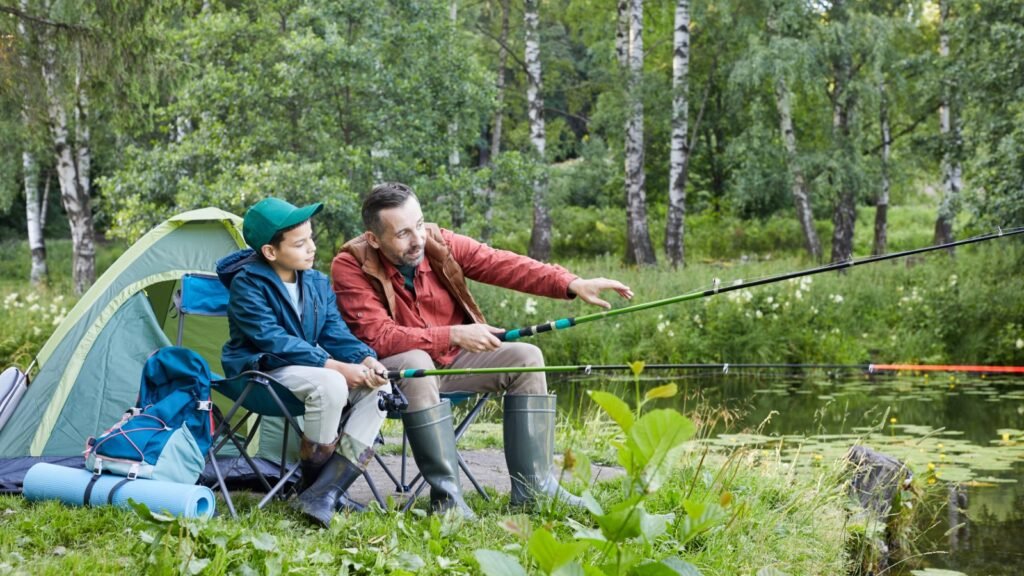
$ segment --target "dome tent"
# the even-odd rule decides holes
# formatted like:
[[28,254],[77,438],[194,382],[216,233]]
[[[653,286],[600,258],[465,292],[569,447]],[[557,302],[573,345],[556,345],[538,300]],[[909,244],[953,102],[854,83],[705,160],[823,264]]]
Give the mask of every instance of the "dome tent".
[[[143,364],[153,350],[171,344],[177,333],[177,317],[172,300],[184,273],[215,273],[216,260],[246,245],[240,233],[241,218],[213,207],[181,213],[163,222],[138,240],[92,285],[50,337],[37,355],[38,372],[0,434],[0,491],[18,491],[25,471],[34,463],[44,461],[80,466],[86,438],[99,434],[115,422],[137,399]],[[216,372],[220,372],[220,348],[228,338],[227,319],[190,316],[186,323],[182,344],[199,352]],[[256,456],[271,458],[280,454],[280,423],[265,421],[252,449]],[[223,397],[217,403],[224,407],[226,401]],[[225,466],[226,473],[237,467]]]

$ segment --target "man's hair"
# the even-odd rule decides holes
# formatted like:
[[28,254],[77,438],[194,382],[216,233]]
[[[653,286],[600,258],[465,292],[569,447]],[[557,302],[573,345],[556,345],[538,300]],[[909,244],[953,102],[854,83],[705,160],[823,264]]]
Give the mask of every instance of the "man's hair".
[[386,182],[375,185],[368,196],[363,201],[361,214],[364,226],[369,230],[379,235],[381,231],[380,211],[401,206],[410,198],[416,198],[414,191],[408,185],[396,182]]

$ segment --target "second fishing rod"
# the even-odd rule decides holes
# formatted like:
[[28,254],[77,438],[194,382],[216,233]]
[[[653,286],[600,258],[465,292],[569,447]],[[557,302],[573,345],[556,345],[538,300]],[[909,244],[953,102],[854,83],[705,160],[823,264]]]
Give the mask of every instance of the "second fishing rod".
[[817,267],[744,282],[737,282],[727,286],[722,286],[717,278],[710,288],[650,302],[573,317],[564,318],[541,324],[509,330],[495,335],[502,341],[513,341],[539,333],[570,328],[580,324],[691,300],[709,297],[729,292],[822,273],[833,271],[940,250],[946,250],[959,246],[1000,238],[1013,236],[1024,233],[1024,226],[1021,226],[943,244],[924,247],[898,252],[833,263]]

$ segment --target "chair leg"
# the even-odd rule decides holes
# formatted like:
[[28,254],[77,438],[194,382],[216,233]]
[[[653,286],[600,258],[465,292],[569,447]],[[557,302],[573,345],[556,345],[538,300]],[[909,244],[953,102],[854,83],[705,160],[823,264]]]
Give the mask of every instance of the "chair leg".
[[368,471],[364,469],[362,474],[374,498],[380,505],[383,510],[387,508],[386,502],[380,493],[375,484],[371,476]]

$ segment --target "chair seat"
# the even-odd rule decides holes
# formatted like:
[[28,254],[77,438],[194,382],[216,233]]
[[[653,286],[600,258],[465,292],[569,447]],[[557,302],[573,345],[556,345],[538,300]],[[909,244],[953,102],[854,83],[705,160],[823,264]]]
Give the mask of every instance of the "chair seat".
[[[296,417],[304,415],[305,409],[304,403],[300,400],[286,388],[267,374],[255,371],[247,371],[231,378],[219,380],[212,383],[214,389],[230,399],[237,402],[245,392],[250,380],[256,383],[242,401],[240,406],[249,411],[272,417],[285,417],[289,415]],[[282,411],[277,399],[283,404],[288,413]],[[275,394],[270,394],[271,389]]]

